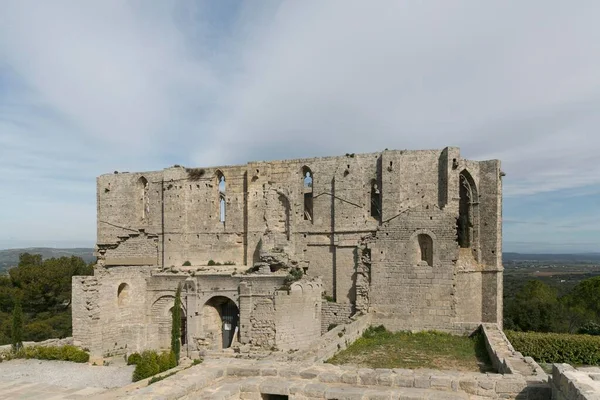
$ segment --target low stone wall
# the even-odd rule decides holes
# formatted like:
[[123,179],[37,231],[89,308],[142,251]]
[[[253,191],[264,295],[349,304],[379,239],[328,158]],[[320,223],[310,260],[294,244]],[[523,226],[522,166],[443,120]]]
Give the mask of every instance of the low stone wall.
[[353,315],[353,308],[352,304],[337,303],[323,300],[322,304],[321,321],[321,334],[325,334],[328,330],[329,326],[334,325],[339,325],[351,323],[353,321],[349,318]]
[[371,318],[370,313],[359,317],[350,324],[338,326],[327,332],[312,344],[310,348],[306,350],[285,356],[287,360],[292,361],[317,362],[321,362],[330,358],[338,352],[346,348],[362,335],[365,330],[371,325]]
[[[48,347],[52,346],[56,346],[73,345],[73,340],[72,336],[67,338],[59,339],[49,339],[44,341],[38,342],[23,342],[23,347],[39,346]],[[0,353],[12,350],[12,345],[4,345],[0,346]]]
[[494,369],[500,373],[505,374],[517,374],[529,377],[539,377],[541,381],[547,380],[547,375],[539,365],[530,357],[524,357],[521,353],[516,351],[503,332],[496,324],[482,324],[481,328],[485,338],[486,347],[491,359]]
[[[261,394],[289,395],[291,399],[332,399],[363,400],[386,399],[440,399],[451,400],[484,399],[513,399],[548,400],[551,396],[550,388],[546,385],[533,384],[520,375],[503,375],[453,371],[393,369],[373,369],[323,364],[310,366],[269,361],[251,361],[230,359],[207,361],[150,386],[133,391],[120,398],[139,399],[228,399],[261,400]],[[104,392],[102,399],[110,398],[110,392]]]
[[584,368],[576,369],[568,364],[554,364],[552,374],[550,381],[550,385],[552,389],[552,400],[595,400],[600,399],[600,368],[596,367]]

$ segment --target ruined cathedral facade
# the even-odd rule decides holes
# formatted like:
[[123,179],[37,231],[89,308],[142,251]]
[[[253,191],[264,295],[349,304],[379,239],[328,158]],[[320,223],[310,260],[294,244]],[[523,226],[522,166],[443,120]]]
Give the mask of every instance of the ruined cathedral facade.
[[210,351],[239,346],[257,349],[295,350],[308,348],[332,324],[346,323],[355,314],[370,313],[373,322],[394,330],[434,329],[458,333],[472,332],[482,322],[502,323],[502,286],[501,235],[502,186],[499,160],[473,161],[461,158],[458,148],[449,147],[442,150],[387,150],[377,153],[267,162],[251,162],[244,165],[203,168],[172,167],[156,172],[106,174],[97,178],[97,264],[91,277],[73,277],[73,334],[76,342],[101,357],[169,347],[175,290],[182,287],[182,342],[189,349]]

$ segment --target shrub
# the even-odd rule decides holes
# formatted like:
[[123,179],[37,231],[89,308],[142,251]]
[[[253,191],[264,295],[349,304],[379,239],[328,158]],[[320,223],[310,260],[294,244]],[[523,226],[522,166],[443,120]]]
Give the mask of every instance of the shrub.
[[127,359],[127,365],[137,365],[141,360],[141,356],[140,354],[136,352],[129,355],[129,356]]
[[235,265],[236,265],[236,263],[232,261],[227,261],[222,264],[228,266]]
[[201,358],[197,359],[194,359],[192,363],[192,365],[197,365],[202,363],[203,361],[203,359]]
[[158,361],[159,367],[160,372],[168,370],[177,366],[177,361],[174,351],[169,351],[171,352],[165,352],[161,353],[158,357]]
[[181,265],[184,266],[191,266],[191,262],[190,261],[186,261]]
[[156,376],[151,379],[150,380],[148,384],[149,385],[150,385],[157,382],[162,380],[175,374],[177,373],[175,372],[171,372],[171,373],[159,376]]
[[333,329],[338,326],[338,324],[332,323],[328,325],[327,331],[329,331]]
[[284,281],[284,288],[289,288],[293,282],[295,282],[301,279],[303,275],[303,270],[299,268],[291,268],[288,275],[286,277]]
[[581,335],[550,333],[505,331],[506,336],[513,345],[515,349],[524,355],[532,357],[538,362],[551,363],[566,363],[578,365],[600,365],[600,337],[587,335]]
[[590,321],[580,327],[577,333],[581,334],[594,335],[600,335],[600,324],[596,323],[597,322]]
[[207,264],[208,266],[212,266],[216,265],[216,264],[214,260],[210,259]]
[[68,361],[80,363],[85,363],[89,361],[89,354],[75,346],[71,345],[65,345],[63,346],[40,346],[26,347],[14,353],[12,358],[25,358],[30,359],[53,360]]
[[372,326],[369,326],[364,332],[362,336],[365,338],[374,338],[378,336],[383,336],[389,333],[383,325],[380,325],[376,327]]
[[154,351],[147,350],[143,352],[139,361],[136,365],[133,375],[132,380],[135,382],[149,377],[155,375],[160,372],[160,369],[158,361],[158,354]]
[[[149,377],[177,366],[175,355],[172,351],[159,354],[155,351],[151,350],[146,350],[140,355],[138,354],[139,358],[136,362],[136,367],[133,373],[132,380],[135,382]],[[156,380],[160,380],[159,376]],[[134,353],[133,355],[138,353]]]

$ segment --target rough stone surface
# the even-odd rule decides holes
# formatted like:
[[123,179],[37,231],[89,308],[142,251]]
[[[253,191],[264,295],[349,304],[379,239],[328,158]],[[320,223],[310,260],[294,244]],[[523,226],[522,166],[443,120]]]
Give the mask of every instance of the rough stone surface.
[[[468,372],[420,370],[383,370],[335,366],[327,364],[314,365],[307,369],[297,365],[294,374],[289,374],[288,363],[268,361],[269,367],[279,371],[286,371],[284,375],[270,376],[266,377],[258,375],[265,362],[248,361],[233,359],[207,360],[203,365],[196,366],[147,387],[128,391],[107,392],[93,398],[106,400],[119,398],[136,399],[199,399],[238,399],[259,400],[267,398],[267,395],[285,395],[292,399],[345,399],[356,400],[379,399],[437,399],[444,400],[525,399],[529,400],[550,399],[550,388],[546,385],[528,382],[525,377],[518,375],[483,374]],[[401,376],[412,381],[408,386],[402,380],[382,378],[389,375]],[[361,377],[366,380],[362,383],[351,379],[352,383],[345,383],[343,376]],[[239,376],[238,371],[256,371],[254,376]],[[452,385],[451,382],[470,382],[470,385]],[[342,375],[342,381],[337,380]]]
[[[397,151],[295,160],[248,163],[244,165],[187,169],[177,166],[154,172],[106,174],[97,178],[97,263],[92,277],[73,277],[73,334],[75,343],[90,349],[93,359],[124,355],[150,348],[168,348],[170,341],[171,310],[176,288],[181,284],[185,351],[219,351],[231,345],[236,351],[248,353],[256,349],[291,352],[307,350],[332,324],[349,324],[354,314],[369,314],[373,324],[383,324],[390,330],[436,329],[461,334],[470,333],[483,322],[502,324],[501,208],[502,189],[500,161],[472,161],[461,158],[458,148],[449,147],[442,150]],[[292,284],[287,274],[304,270],[306,277]]]

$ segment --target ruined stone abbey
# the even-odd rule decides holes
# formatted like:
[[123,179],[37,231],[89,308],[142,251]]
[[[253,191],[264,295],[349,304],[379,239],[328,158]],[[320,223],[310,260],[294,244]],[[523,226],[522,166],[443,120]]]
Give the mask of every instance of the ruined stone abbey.
[[333,325],[346,323],[355,315],[368,313],[373,324],[382,324],[391,330],[435,329],[462,334],[472,332],[483,322],[502,324],[502,292],[501,227],[502,190],[500,161],[472,161],[461,158],[458,148],[449,147],[442,150],[403,151],[387,150],[377,153],[267,162],[250,162],[244,165],[200,168],[172,167],[156,172],[107,174],[97,178],[97,264],[92,277],[73,277],[73,335],[76,342],[98,358],[144,350],[170,347],[171,315],[176,287],[182,286],[182,341],[189,351],[220,351],[229,347],[289,351],[306,349]]

